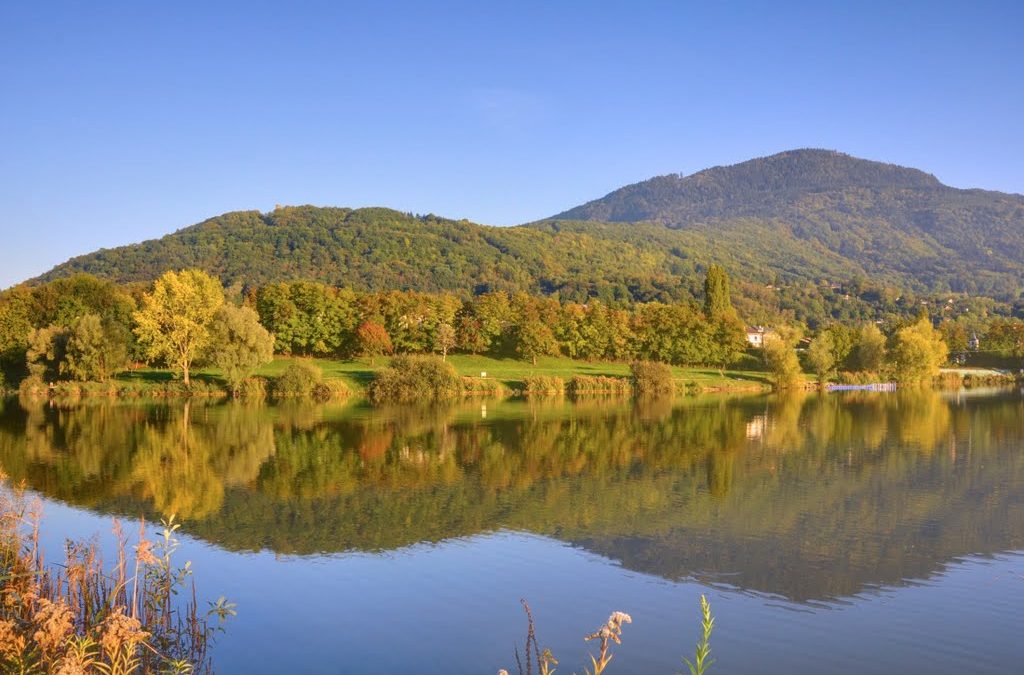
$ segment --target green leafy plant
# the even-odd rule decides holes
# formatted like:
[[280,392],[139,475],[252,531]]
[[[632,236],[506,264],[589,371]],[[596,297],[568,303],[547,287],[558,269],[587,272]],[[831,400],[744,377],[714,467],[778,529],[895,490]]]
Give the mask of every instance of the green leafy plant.
[[714,625],[714,618],[711,613],[710,604],[702,593],[700,600],[702,619],[702,636],[695,649],[694,660],[683,659],[688,667],[690,675],[704,675],[715,661],[709,658],[711,650],[710,640]]

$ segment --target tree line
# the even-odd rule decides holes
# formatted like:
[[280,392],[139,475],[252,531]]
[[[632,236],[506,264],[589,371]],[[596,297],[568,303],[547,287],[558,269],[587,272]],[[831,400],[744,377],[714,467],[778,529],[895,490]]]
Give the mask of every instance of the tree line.
[[[747,348],[745,326],[731,300],[731,281],[723,268],[713,264],[706,273],[701,303],[686,301],[609,305],[595,298],[585,303],[504,291],[485,292],[467,299],[452,294],[409,291],[356,291],[308,281],[271,283],[255,289],[224,288],[218,280],[199,270],[169,271],[153,283],[119,285],[83,274],[34,287],[19,286],[0,294],[0,364],[5,382],[12,387],[27,376],[46,383],[61,380],[106,380],[116,373],[143,362],[175,369],[187,384],[195,364],[216,366],[233,389],[276,354],[344,359],[367,358],[373,363],[384,355],[434,353],[444,358],[451,352],[518,358],[536,363],[538,357],[560,355],[580,360],[653,361],[677,365],[725,367],[738,361]],[[885,333],[874,321],[853,325],[836,322],[822,327],[807,344],[798,321],[775,326],[762,357],[780,385],[796,380],[804,367],[829,380],[842,372],[894,373],[901,379],[924,379],[945,362],[948,349],[958,349],[966,333],[963,322],[944,321],[936,328],[927,316],[890,325]],[[1024,321],[997,317],[981,327],[985,342],[1010,354],[1024,355]],[[805,346],[802,365],[795,352]]]

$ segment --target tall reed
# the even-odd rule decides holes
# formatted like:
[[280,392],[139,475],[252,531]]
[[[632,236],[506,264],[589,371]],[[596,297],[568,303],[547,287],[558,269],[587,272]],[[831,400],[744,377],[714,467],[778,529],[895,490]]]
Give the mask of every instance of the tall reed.
[[[192,675],[212,672],[208,649],[223,620],[235,613],[233,605],[222,598],[204,612],[199,609],[190,563],[177,568],[172,558],[179,545],[175,535],[179,527],[172,517],[164,521],[160,538],[148,539],[142,522],[133,548],[119,521],[114,520],[115,562],[109,570],[104,568],[96,542],[66,542],[64,564],[46,563],[40,544],[41,511],[39,501],[26,499],[23,486],[10,487],[0,476],[0,607],[0,667],[3,673],[79,675],[125,675],[157,673]],[[209,621],[216,616],[217,626]]]

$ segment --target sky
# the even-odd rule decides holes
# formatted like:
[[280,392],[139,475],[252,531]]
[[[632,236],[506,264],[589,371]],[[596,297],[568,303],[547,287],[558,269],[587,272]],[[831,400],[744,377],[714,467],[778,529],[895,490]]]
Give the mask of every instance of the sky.
[[154,238],[230,210],[270,210],[279,204],[379,206],[508,226],[540,219],[652,176],[696,171],[799,147],[820,147],[923,169],[950,185],[1024,193],[1024,2],[728,2],[651,1],[377,2],[50,2],[0,2],[0,289],[36,275],[76,254]]

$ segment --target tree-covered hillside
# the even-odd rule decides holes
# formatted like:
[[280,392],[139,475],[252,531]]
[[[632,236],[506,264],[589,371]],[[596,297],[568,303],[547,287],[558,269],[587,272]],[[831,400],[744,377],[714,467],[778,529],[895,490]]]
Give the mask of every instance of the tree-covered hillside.
[[466,295],[494,290],[521,291],[582,299],[598,294],[620,299],[666,299],[678,296],[680,279],[692,280],[696,264],[662,248],[658,241],[623,243],[580,231],[557,232],[543,229],[490,227],[431,216],[416,216],[382,208],[350,209],[303,206],[278,208],[267,214],[251,211],[227,213],[153,241],[106,250],[75,258],[43,275],[38,281],[47,281],[81,272],[120,282],[151,280],[168,269],[199,268],[219,277],[226,284],[264,285],[281,280],[315,280],[359,290],[386,290],[451,291]]
[[800,150],[684,176],[665,176],[629,186],[549,220],[524,226],[501,228],[383,209],[284,207],[265,214],[254,211],[228,213],[152,241],[97,252],[72,259],[40,277],[41,282],[83,272],[119,282],[150,280],[167,270],[197,267],[219,276],[224,283],[255,286],[295,279],[315,280],[360,290],[402,289],[476,294],[490,290],[524,291],[579,301],[589,298],[648,301],[698,297],[701,274],[710,264],[721,263],[733,277],[748,283],[779,285],[864,283],[927,294],[955,292],[1015,301],[1024,287],[1024,196],[951,188],[921,171],[857,159],[831,151]]
[[[854,158],[837,152],[822,150],[796,150],[731,166],[711,168],[689,176],[675,175],[661,176],[617,190],[604,197],[559,214],[552,219],[609,223],[655,223],[680,233],[679,245],[686,249],[719,250],[739,264],[771,269],[785,275],[842,275],[847,269],[919,290],[970,292],[1008,298],[1020,294],[1024,272],[1024,196],[979,190],[962,190],[943,185],[933,176],[917,170]],[[575,224],[562,230],[579,231],[588,228]],[[608,226],[589,226],[607,233]]]

